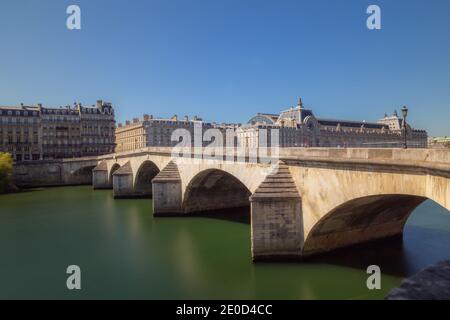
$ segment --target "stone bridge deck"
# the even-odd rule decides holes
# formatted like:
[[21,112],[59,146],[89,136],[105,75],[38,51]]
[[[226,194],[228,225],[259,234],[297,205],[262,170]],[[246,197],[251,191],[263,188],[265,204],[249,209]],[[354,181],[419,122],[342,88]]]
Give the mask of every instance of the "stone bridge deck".
[[260,158],[253,158],[253,150],[245,150],[242,158],[227,158],[235,161],[224,161],[225,156],[195,149],[192,157],[172,158],[172,148],[147,148],[132,152],[120,153],[96,157],[18,164],[15,169],[15,177],[19,186],[85,184],[92,183],[95,189],[113,188],[115,198],[132,197],[153,197],[154,215],[159,216],[181,215],[186,216],[201,212],[241,207],[249,207],[251,222],[252,254],[254,260],[294,257],[300,258],[347,246],[401,234],[405,223],[411,212],[426,199],[431,199],[450,211],[450,149],[367,149],[287,148],[271,155],[270,150],[259,150]]

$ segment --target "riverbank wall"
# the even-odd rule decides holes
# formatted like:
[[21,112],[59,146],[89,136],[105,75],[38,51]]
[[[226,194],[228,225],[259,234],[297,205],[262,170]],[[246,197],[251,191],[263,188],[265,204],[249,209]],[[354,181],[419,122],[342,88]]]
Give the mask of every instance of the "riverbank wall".
[[[65,159],[59,160],[41,161],[37,161],[26,163],[15,164],[13,170],[14,183],[17,187],[22,188],[48,187],[55,186],[84,185],[92,185],[92,170],[97,164],[97,158],[85,159],[81,158],[76,160],[69,160]],[[83,166],[80,168],[79,162],[83,161]]]

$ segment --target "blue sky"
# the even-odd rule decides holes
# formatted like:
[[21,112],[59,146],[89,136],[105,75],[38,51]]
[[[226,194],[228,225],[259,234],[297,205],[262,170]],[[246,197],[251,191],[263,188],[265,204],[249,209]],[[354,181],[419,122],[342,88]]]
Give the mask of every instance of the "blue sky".
[[[66,1],[62,0],[1,0],[0,8],[0,105],[41,104],[56,106],[70,104],[76,101],[92,105],[99,97],[115,104],[118,122],[147,113],[163,117],[178,115],[198,115],[209,121],[226,122],[244,122],[257,112],[277,112],[296,103],[298,97],[320,117],[373,121],[406,104],[410,109],[410,121],[415,127],[427,129],[431,135],[450,135],[450,0],[391,1],[339,0],[290,1],[284,0],[109,0]],[[382,12],[382,30],[371,31],[366,28],[366,8],[371,4],[380,5]],[[82,15],[82,30],[71,31],[66,28],[66,7],[71,4],[80,5]]]

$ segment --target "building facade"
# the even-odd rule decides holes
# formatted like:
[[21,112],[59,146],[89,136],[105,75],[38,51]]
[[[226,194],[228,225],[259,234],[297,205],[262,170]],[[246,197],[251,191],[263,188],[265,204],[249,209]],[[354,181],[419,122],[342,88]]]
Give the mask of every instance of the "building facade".
[[114,152],[115,142],[114,133],[115,129],[114,110],[111,104],[100,100],[93,106],[84,106],[78,103],[73,107],[47,108],[39,104],[35,106],[5,107],[0,107],[0,151],[11,153],[15,161],[27,161],[77,157],[99,155]]
[[[298,105],[278,114],[266,114],[260,113],[250,119],[248,123],[237,129],[237,136],[241,146],[250,147],[256,147],[264,145],[267,140],[267,146],[273,146],[273,141],[278,141],[280,147],[370,147],[389,148],[404,147],[405,131],[402,120],[395,111],[392,116],[385,116],[377,122],[356,121],[316,118],[311,109],[305,108],[300,98]],[[406,137],[408,148],[427,148],[427,131],[414,129],[407,123],[406,128]]]
[[446,148],[450,148],[450,137],[446,136],[444,137],[436,137],[430,138],[428,142],[429,146],[429,148],[435,148],[439,149]]
[[194,147],[194,129],[197,125],[198,132],[204,133],[207,130],[215,127],[214,124],[203,122],[202,119],[195,116],[191,120],[186,116],[180,120],[176,115],[169,119],[155,118],[151,115],[144,115],[142,119],[134,118],[133,121],[126,121],[125,124],[119,123],[116,128],[116,152],[130,151],[146,147],[157,146],[165,147],[174,146],[181,142],[180,139],[172,142],[172,136],[175,130],[180,129],[185,129],[189,133],[190,145]]

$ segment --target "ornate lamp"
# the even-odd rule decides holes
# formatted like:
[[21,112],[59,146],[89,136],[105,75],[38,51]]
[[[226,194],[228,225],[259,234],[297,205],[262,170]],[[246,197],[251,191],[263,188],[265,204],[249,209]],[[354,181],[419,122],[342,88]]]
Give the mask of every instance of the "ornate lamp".
[[401,109],[403,117],[403,121],[404,139],[404,149],[407,149],[407,131],[406,120],[408,113],[408,108],[405,106]]

